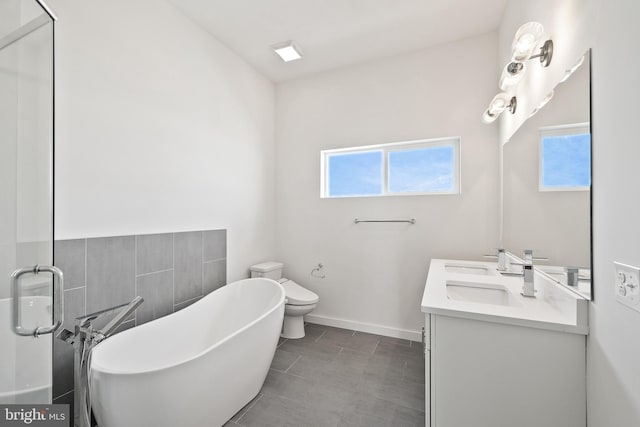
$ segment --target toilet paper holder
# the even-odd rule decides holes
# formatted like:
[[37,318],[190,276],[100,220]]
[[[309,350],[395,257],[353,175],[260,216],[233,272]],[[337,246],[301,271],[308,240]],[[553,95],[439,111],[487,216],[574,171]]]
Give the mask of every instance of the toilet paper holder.
[[318,263],[318,265],[312,269],[310,275],[313,277],[324,279],[326,277],[324,274],[320,274],[322,273],[323,266],[324,267],[322,263]]

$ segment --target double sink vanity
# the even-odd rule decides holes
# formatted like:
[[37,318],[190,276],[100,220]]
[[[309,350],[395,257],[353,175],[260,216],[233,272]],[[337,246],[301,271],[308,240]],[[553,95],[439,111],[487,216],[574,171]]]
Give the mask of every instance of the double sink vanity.
[[[523,120],[516,125],[500,128],[500,229],[498,247],[511,251],[498,250],[499,263],[432,259],[421,305],[425,320],[424,337],[425,347],[426,425],[433,427],[586,427],[586,339],[588,332],[588,304],[593,298],[591,278],[591,175],[590,94],[590,52],[586,52],[571,66],[558,65],[566,74],[534,111],[517,110]],[[521,90],[513,90],[512,101],[540,95],[530,92],[534,86],[523,85]],[[500,118],[508,125],[516,108]],[[532,251],[524,248],[536,248],[536,254],[545,258],[534,258]],[[512,254],[524,252],[523,260]],[[555,182],[549,176],[559,177]]]
[[[426,425],[433,427],[586,427],[586,339],[588,332],[588,306],[593,297],[591,278],[592,245],[591,141],[590,80],[591,58],[590,50],[572,59],[565,41],[557,40],[556,58],[541,67],[529,62],[529,70],[520,83],[504,88],[502,74],[500,85],[504,96],[511,97],[511,104],[502,114],[498,133],[500,145],[499,228],[497,262],[432,259],[421,304],[425,325],[423,334],[425,346]],[[503,57],[517,62],[511,51]],[[554,83],[553,91],[538,92]],[[537,258],[527,248],[535,248]],[[522,260],[514,255],[524,253]]]
[[498,270],[498,263],[433,259],[431,263],[421,306],[425,319],[426,422],[433,427],[462,426],[486,427],[513,426],[577,427],[586,425],[585,342],[588,331],[588,300],[558,283],[550,276],[539,270],[534,270],[535,297],[522,296],[524,276]]

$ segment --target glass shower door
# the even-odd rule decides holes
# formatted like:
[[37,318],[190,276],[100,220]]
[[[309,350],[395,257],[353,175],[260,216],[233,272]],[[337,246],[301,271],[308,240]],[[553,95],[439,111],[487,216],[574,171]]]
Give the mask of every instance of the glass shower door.
[[[52,266],[53,209],[52,185],[53,153],[53,19],[37,0],[0,0],[0,404],[23,403],[51,403],[52,334],[45,331],[54,323],[53,279],[51,274],[34,266]],[[15,277],[14,271],[24,269],[20,277]]]

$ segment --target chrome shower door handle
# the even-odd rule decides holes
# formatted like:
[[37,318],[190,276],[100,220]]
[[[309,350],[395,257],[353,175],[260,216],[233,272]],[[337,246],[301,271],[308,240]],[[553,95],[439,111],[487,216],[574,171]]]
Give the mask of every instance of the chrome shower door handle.
[[[42,266],[36,265],[36,266],[19,269],[13,272],[10,278],[12,298],[12,324],[15,333],[22,336],[32,336],[36,337],[56,331],[62,324],[64,320],[63,283],[63,274],[61,270],[53,266]],[[20,282],[21,275],[32,274],[36,275],[43,272],[51,273],[53,277],[53,324],[46,326],[38,326],[32,329],[27,329],[22,326],[21,306],[22,290]]]

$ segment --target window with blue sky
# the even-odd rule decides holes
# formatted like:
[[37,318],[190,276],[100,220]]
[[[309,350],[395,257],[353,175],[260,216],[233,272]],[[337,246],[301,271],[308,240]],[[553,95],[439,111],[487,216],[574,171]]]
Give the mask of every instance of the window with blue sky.
[[367,151],[351,153],[338,153],[328,157],[328,193],[330,197],[359,196],[366,196],[381,195],[383,191],[383,152],[379,150],[377,151]]
[[591,185],[591,139],[588,127],[581,125],[569,125],[543,129],[541,131],[540,162],[540,191],[571,191],[588,190]]
[[435,140],[425,140],[323,151],[321,156],[322,162],[322,182],[321,197],[353,197],[422,194],[450,194],[459,192],[459,138],[447,138]]

